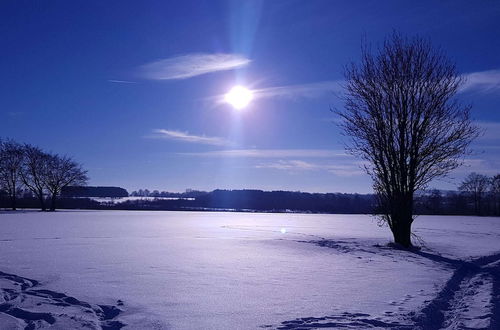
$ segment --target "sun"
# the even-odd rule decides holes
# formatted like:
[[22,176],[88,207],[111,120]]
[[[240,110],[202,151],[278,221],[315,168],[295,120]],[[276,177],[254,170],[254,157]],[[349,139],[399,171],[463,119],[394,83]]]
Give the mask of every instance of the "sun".
[[240,110],[246,107],[251,102],[253,98],[253,94],[252,91],[242,86],[235,86],[226,94],[224,98],[226,102],[230,104],[236,109]]

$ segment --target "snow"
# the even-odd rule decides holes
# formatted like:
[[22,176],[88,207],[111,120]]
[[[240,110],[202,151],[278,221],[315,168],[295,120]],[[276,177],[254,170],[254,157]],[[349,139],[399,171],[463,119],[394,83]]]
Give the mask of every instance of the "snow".
[[489,318],[485,316],[484,311],[491,310],[491,293],[493,289],[492,277],[485,274],[480,274],[472,277],[460,285],[460,289],[454,294],[454,298],[451,302],[452,308],[446,313],[446,319],[449,320],[446,329],[468,328],[477,329],[482,329],[486,328],[490,325]]
[[[388,228],[382,228],[368,215],[336,215],[134,211],[60,211],[53,213],[26,211],[0,213],[0,271],[13,277],[0,276],[0,288],[7,289],[21,298],[8,302],[21,310],[56,315],[55,325],[61,326],[67,322],[105,327],[107,322],[121,322],[131,329],[201,329],[312,328],[321,326],[363,328],[396,326],[414,328],[416,322],[428,323],[437,314],[441,325],[450,329],[462,325],[472,328],[488,327],[493,307],[493,277],[500,251],[500,218],[422,216],[415,221],[415,232],[425,241],[421,252],[409,252],[386,247],[391,238]],[[30,322],[0,311],[0,323],[18,325]],[[87,305],[57,306],[59,294],[74,298]],[[123,311],[118,315],[106,316],[105,308]],[[20,282],[34,284],[22,290]],[[39,319],[36,326],[50,324]],[[487,255],[494,255],[489,258],[477,259]]]
[[143,201],[166,200],[188,200],[192,201],[196,198],[188,197],[159,197],[139,196],[130,196],[126,197],[75,197],[78,198],[88,198],[97,202],[105,204],[116,204],[131,201]]

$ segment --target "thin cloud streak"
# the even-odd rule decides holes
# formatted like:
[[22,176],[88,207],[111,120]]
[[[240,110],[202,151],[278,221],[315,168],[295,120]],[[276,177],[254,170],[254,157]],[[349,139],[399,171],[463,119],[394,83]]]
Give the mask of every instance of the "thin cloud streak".
[[137,82],[132,81],[118,80],[110,79],[106,81],[113,83],[129,84],[134,84]]
[[257,89],[253,91],[256,98],[287,98],[291,99],[308,98],[316,98],[323,95],[327,93],[331,93],[340,92],[342,89],[342,81],[326,81],[322,82],[294,85],[282,86],[265,88],[261,89]]
[[[343,80],[334,80],[332,81],[327,81],[312,83],[263,88],[261,89],[257,89],[253,91],[256,98],[289,98],[293,99],[306,98],[316,98],[327,93],[337,93],[342,92],[345,81]],[[500,70],[486,70],[488,71],[483,71],[468,73],[463,75],[467,80],[460,90],[460,92],[476,91],[491,92],[500,91]]]
[[340,176],[348,176],[361,175],[365,173],[357,162],[350,164],[338,164],[334,165],[328,164],[321,164],[303,161],[304,160],[278,160],[280,161],[269,163],[259,164],[254,167],[259,168],[270,169],[283,170],[288,172],[311,171],[326,171],[333,174]]
[[239,54],[215,53],[216,54],[197,53],[195,54],[190,54],[173,57],[160,60],[140,66],[141,76],[147,79],[158,80],[184,79],[219,71],[229,70],[245,66],[249,64],[251,60]]
[[495,175],[499,173],[498,169],[500,165],[500,160],[497,156],[492,158],[485,159],[473,158],[469,158],[464,160],[463,166],[456,169],[452,172],[452,175],[463,175],[468,174],[471,172],[476,172],[487,175]]
[[[254,93],[257,98],[290,98],[294,99],[303,98],[315,98],[323,95],[326,93],[335,93],[342,92],[345,81],[343,80],[334,80],[332,81],[327,81],[312,83],[263,88],[254,90]],[[489,92],[500,91],[500,70],[488,70],[469,73],[462,75],[467,80],[460,90],[460,92],[477,91]]]
[[222,138],[216,137],[212,137],[193,135],[186,132],[172,130],[158,129],[154,129],[152,135],[146,137],[150,138],[155,138],[175,140],[190,143],[205,144],[209,145],[222,146],[227,146],[232,144],[229,141]]
[[329,150],[325,149],[233,149],[229,150],[223,150],[203,152],[193,153],[182,153],[182,155],[190,156],[209,157],[247,158],[320,158],[343,157],[351,157],[351,156],[342,151]]
[[479,91],[487,93],[492,92],[500,91],[500,70],[489,70],[487,71],[473,72],[464,75],[466,82],[459,92]]

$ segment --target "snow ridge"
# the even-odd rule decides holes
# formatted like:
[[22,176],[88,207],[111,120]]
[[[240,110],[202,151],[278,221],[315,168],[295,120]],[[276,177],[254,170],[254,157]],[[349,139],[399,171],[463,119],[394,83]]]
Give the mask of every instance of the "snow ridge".
[[[334,328],[357,329],[376,328],[380,328],[406,330],[414,329],[414,326],[402,324],[398,322],[387,322],[373,318],[369,314],[344,312],[339,315],[326,316],[322,317],[306,317],[284,322],[275,329],[280,330],[303,329]],[[273,328],[272,324],[266,326],[262,326],[262,328]]]
[[59,329],[84,328],[93,329],[116,330],[121,329],[125,324],[115,318],[123,311],[116,306],[122,306],[123,302],[119,300],[116,305],[93,305],[59,292],[37,288],[41,284],[35,280],[11,274],[0,272],[0,323],[10,328],[30,330],[42,328],[57,324]]

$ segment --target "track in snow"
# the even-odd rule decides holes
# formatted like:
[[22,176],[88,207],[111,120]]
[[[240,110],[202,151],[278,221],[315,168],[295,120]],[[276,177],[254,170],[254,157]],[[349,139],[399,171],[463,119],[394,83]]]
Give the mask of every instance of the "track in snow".
[[[422,329],[500,329],[500,322],[499,307],[500,301],[500,252],[492,255],[482,257],[469,261],[457,260],[438,257],[456,268],[455,272],[435,298],[412,318],[416,326]],[[430,257],[435,256],[425,253],[419,253]]]
[[[449,258],[423,251],[409,251],[408,257],[413,258],[417,257],[426,258],[454,269],[454,273],[434,299],[428,302],[420,311],[402,315],[396,321],[388,321],[386,317],[382,318],[362,313],[352,313],[346,312],[338,314],[319,317],[305,317],[284,321],[279,326],[269,325],[263,325],[262,328],[269,328],[282,330],[299,329],[341,328],[350,329],[370,328],[387,329],[421,329],[426,330],[449,329],[500,329],[500,253],[477,258],[469,261]],[[311,243],[321,246],[335,249],[341,253],[356,251],[375,253],[371,248],[367,249],[351,242],[324,240],[318,241],[300,241],[306,243]],[[386,247],[375,246],[383,254],[388,252]]]

